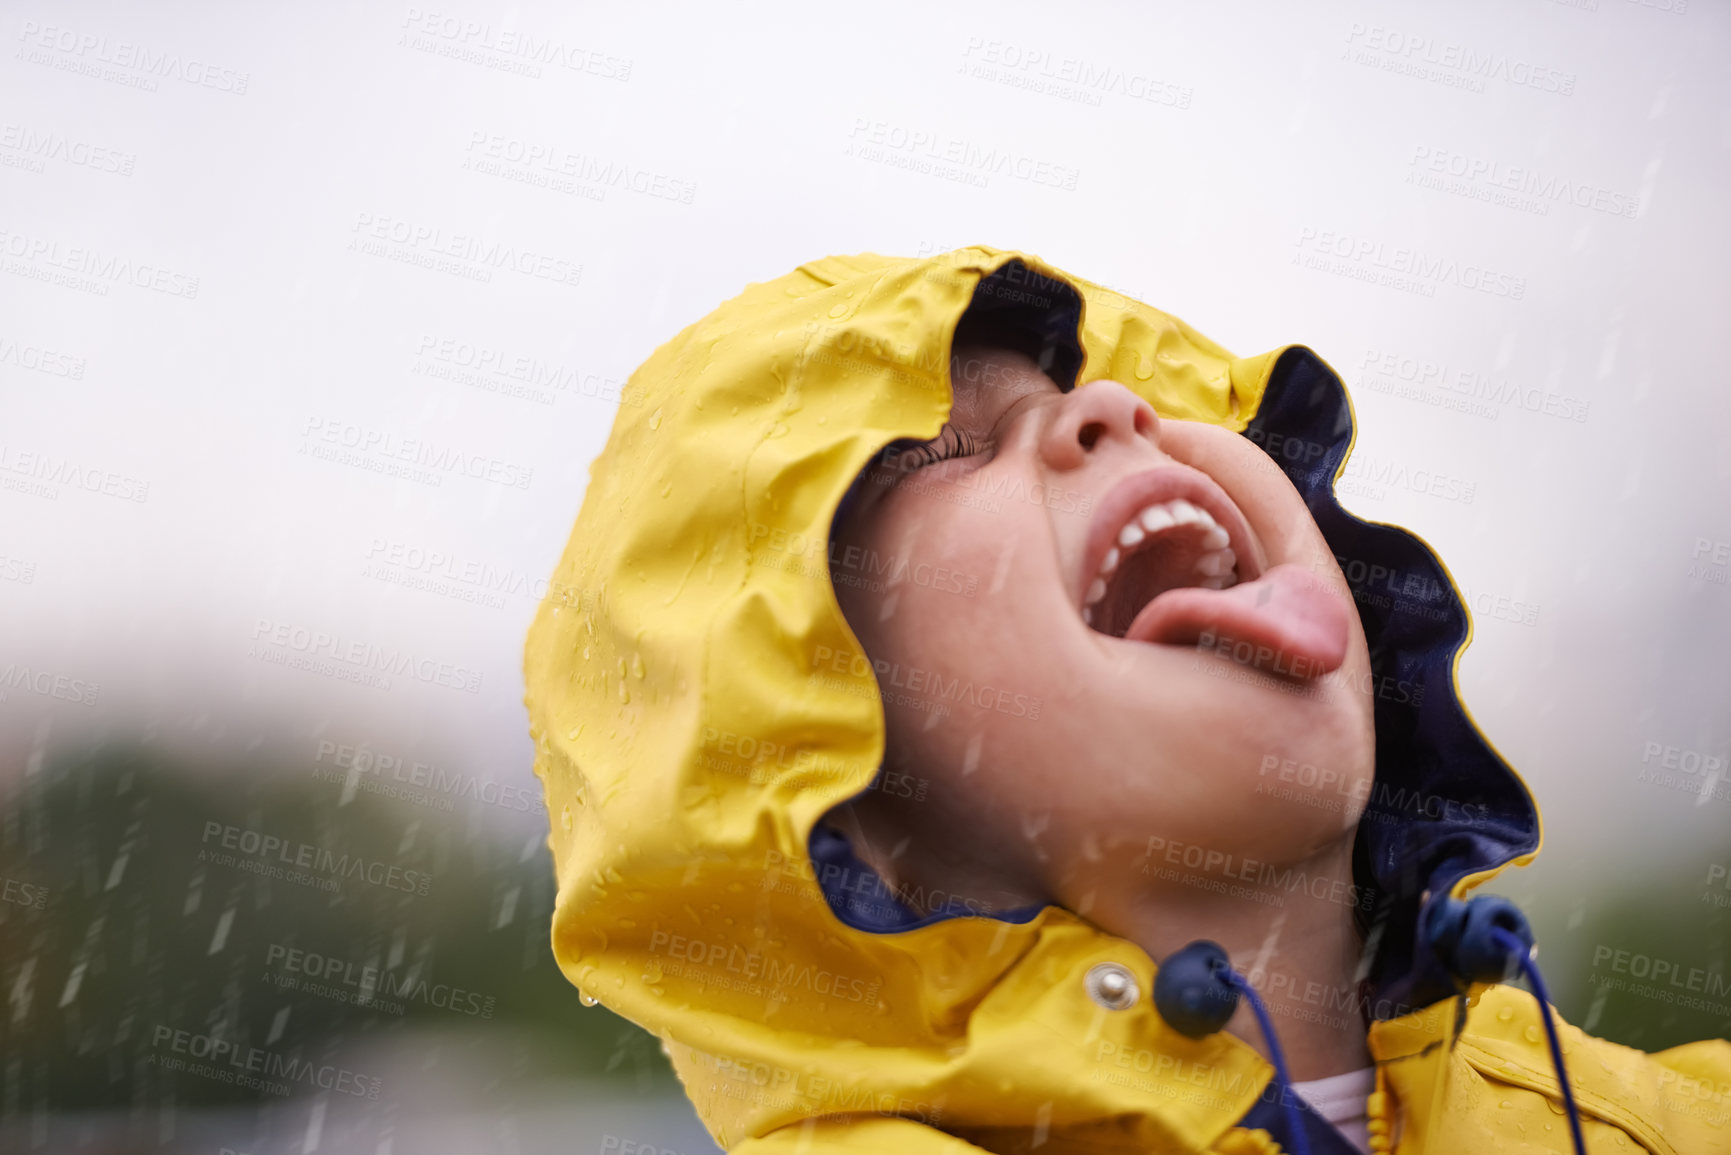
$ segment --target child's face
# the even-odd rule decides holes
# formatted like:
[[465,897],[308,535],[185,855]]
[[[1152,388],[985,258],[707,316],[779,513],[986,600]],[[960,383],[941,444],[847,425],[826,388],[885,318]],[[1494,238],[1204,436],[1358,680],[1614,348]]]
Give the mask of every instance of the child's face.
[[[1365,636],[1340,569],[1296,489],[1265,453],[1239,434],[1204,423],[1164,419],[1122,383],[1097,380],[1066,394],[1027,357],[1004,349],[957,346],[951,424],[932,447],[965,455],[934,462],[921,450],[879,454],[835,535],[831,572],[839,603],[874,665],[884,696],[888,770],[898,776],[870,799],[896,808],[896,823],[942,854],[969,856],[1059,899],[1103,870],[1133,869],[1154,839],[1265,862],[1290,861],[1320,851],[1352,831],[1368,794],[1375,756]],[[1209,512],[1220,531],[1205,522],[1122,534],[1125,526],[1179,493]],[[1156,593],[1187,586],[1150,606]]]

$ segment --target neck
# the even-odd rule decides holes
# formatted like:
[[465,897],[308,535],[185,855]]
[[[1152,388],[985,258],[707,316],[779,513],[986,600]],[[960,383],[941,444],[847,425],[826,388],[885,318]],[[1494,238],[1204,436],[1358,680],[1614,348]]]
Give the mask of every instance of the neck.
[[[1247,979],[1266,1005],[1294,1081],[1317,1079],[1371,1066],[1354,980],[1362,949],[1352,916],[1353,898],[1350,840],[1343,840],[1307,860],[1279,867],[1279,882],[1269,885],[1234,882],[1226,894],[1196,884],[1214,881],[1199,872],[1155,862],[1149,868],[1172,872],[1157,880],[1152,873],[1138,877],[1139,889],[1123,895],[1098,895],[1088,916],[1104,929],[1139,944],[1156,962],[1197,939],[1211,939],[1226,949],[1235,970]],[[1225,1029],[1270,1059],[1272,1055],[1248,1000],[1244,998]]]
[[[898,854],[889,838],[870,836],[882,820],[871,807],[879,795],[875,792],[831,813],[829,818],[848,833],[856,851],[894,888],[907,881],[981,899],[999,910],[1050,900],[1087,918],[1101,929],[1140,945],[1156,962],[1198,939],[1211,939],[1226,948],[1235,970],[1246,977],[1267,1005],[1293,1081],[1307,1081],[1371,1066],[1354,978],[1362,949],[1352,915],[1351,833],[1303,861],[1278,865],[1273,884],[1233,881],[1225,894],[1204,888],[1222,880],[1157,858],[1126,861],[1116,870],[1088,861],[1067,877],[1046,881],[1018,878],[1010,860],[989,860],[975,841],[927,839],[926,848],[942,847],[947,854]],[[1225,1029],[1271,1060],[1271,1052],[1246,998]],[[912,829],[912,817],[891,815],[888,831]],[[959,818],[939,817],[938,829],[966,829]],[[1100,887],[1101,878],[1125,879],[1124,886]],[[902,833],[897,848],[907,846],[908,836]]]

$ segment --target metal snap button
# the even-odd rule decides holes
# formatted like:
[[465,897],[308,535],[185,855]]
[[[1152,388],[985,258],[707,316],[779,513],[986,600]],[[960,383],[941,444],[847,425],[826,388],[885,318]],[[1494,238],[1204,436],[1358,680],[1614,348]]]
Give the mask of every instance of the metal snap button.
[[1085,977],[1085,988],[1089,996],[1095,1003],[1108,1010],[1123,1010],[1134,1006],[1140,995],[1139,985],[1132,971],[1116,963],[1101,963],[1092,968]]

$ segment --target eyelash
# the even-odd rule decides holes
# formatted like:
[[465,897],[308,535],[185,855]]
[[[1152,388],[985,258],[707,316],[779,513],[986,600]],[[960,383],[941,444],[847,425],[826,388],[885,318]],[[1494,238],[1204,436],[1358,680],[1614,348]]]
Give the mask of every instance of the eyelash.
[[[905,456],[918,455],[922,458],[912,468],[917,470],[953,458],[971,456],[980,452],[982,447],[971,434],[947,423],[938,438],[929,443],[917,444],[897,455],[895,459],[899,465]],[[953,444],[948,437],[953,433],[955,437]]]

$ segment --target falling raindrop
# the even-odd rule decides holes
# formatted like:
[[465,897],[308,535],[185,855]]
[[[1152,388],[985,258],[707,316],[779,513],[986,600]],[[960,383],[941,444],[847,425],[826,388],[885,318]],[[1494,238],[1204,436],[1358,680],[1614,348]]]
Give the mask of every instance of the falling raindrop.
[[492,929],[498,929],[510,924],[513,919],[521,887],[513,887],[505,893],[501,902],[499,913]]
[[121,849],[113,864],[112,868],[106,883],[105,890],[113,890],[120,884],[130,857],[131,844],[129,840]]
[[976,771],[979,765],[981,749],[983,742],[983,733],[975,733],[970,739],[964,755],[962,774],[965,778]]
[[277,1042],[282,1036],[291,1012],[291,1006],[285,1005],[277,1011],[273,1019],[265,1040],[267,1045]]
[[81,959],[73,968],[70,973],[59,1003],[59,1008],[64,1008],[72,1004],[78,993],[86,967],[86,962]]
[[219,919],[208,949],[207,954],[216,954],[224,948],[228,936],[233,924],[236,912],[235,908],[231,906],[223,912]]
[[15,1025],[28,1014],[34,993],[32,981],[36,960],[34,956],[25,960],[12,986],[9,997],[12,1007],[12,1020]]

